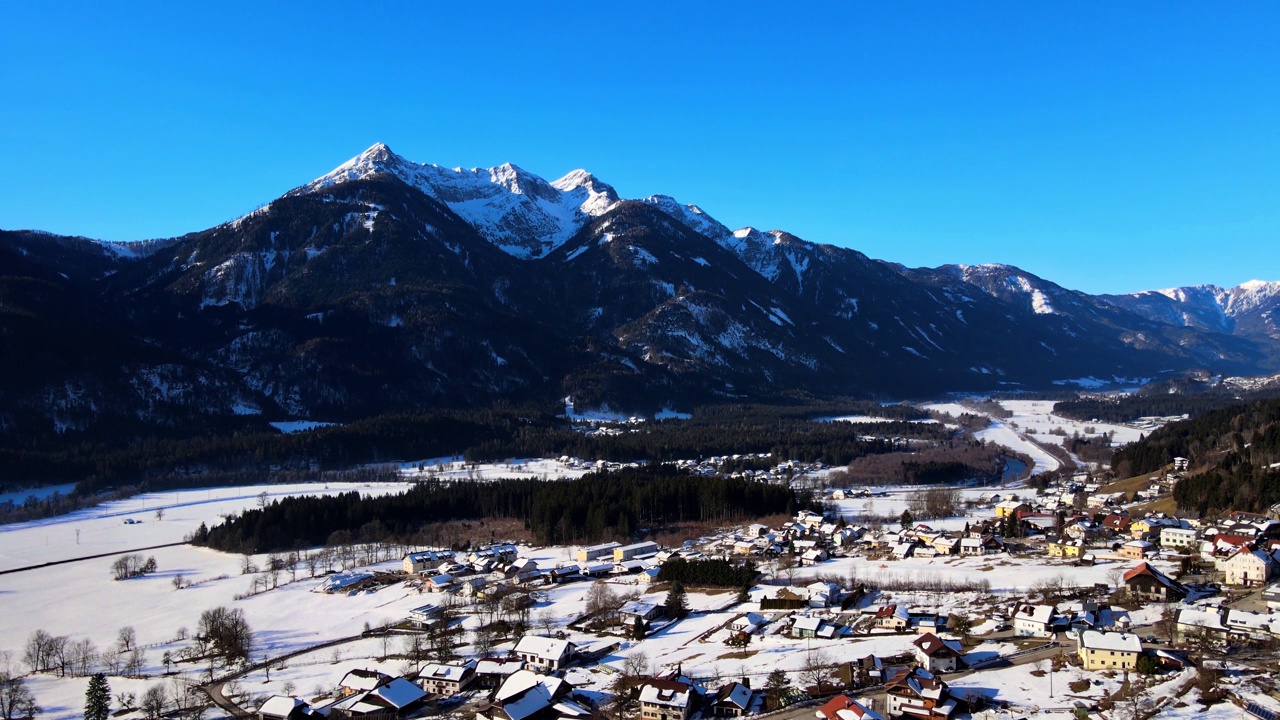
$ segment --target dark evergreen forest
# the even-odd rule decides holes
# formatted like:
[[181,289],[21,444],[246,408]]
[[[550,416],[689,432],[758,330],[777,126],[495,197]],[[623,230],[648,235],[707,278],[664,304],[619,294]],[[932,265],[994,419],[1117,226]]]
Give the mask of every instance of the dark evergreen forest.
[[772,514],[816,507],[810,497],[785,487],[735,479],[697,477],[669,465],[648,465],[611,472],[593,473],[576,480],[554,481],[511,479],[492,482],[425,482],[403,493],[378,497],[362,497],[357,491],[328,497],[291,497],[275,501],[262,508],[250,510],[215,527],[198,531],[192,542],[227,552],[271,552],[326,544],[336,532],[362,541],[407,540],[425,525],[440,522],[497,518],[521,518],[540,544],[561,544],[633,539],[640,529],[690,521],[723,521],[726,525]]
[[1280,461],[1280,400],[1261,400],[1207,412],[1197,418],[1165,426],[1141,441],[1118,450],[1112,459],[1118,476],[1125,477],[1156,471],[1171,463],[1176,456],[1190,459],[1191,470],[1173,489],[1179,508],[1212,515],[1231,510],[1263,512],[1280,501],[1280,472],[1270,466]]

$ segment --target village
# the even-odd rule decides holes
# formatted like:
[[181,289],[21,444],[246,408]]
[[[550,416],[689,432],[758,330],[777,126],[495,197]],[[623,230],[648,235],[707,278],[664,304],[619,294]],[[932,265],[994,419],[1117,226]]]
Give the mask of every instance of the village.
[[[1181,459],[1130,492],[1109,490],[1078,474],[1036,490],[965,491],[961,516],[916,523],[905,508],[894,527],[860,523],[869,502],[895,508],[928,489],[899,492],[839,489],[825,493],[827,513],[804,512],[774,527],[756,523],[668,548],[651,541],[576,547],[560,560],[514,544],[495,544],[467,552],[423,549],[403,556],[398,580],[428,598],[397,625],[426,633],[425,660],[406,673],[345,677],[335,692],[318,699],[276,695],[254,708],[262,718],[459,716],[487,720],[608,716],[663,720],[758,715],[849,720],[889,718],[924,720],[996,713],[1031,713],[1055,704],[1076,715],[1145,717],[1178,703],[1194,688],[1202,707],[1234,702],[1261,718],[1279,704],[1259,664],[1274,663],[1280,636],[1280,568],[1280,519],[1236,511],[1214,523],[1134,510],[1164,497],[1186,467]],[[686,586],[674,577],[691,567],[750,567],[761,573],[749,586]],[[1044,688],[1006,692],[984,680],[1005,675],[1045,677]],[[323,591],[349,594],[373,575],[349,574]],[[1001,584],[995,574],[1021,574],[1023,583]],[[1062,700],[1051,700],[1056,675]]]
[[[1234,512],[1208,519],[1177,512],[1170,494],[1188,468],[1181,457],[1160,471],[1116,482],[1090,470],[1066,471],[1026,442],[1017,448],[1034,472],[1029,480],[963,487],[832,484],[839,468],[759,456],[712,457],[680,463],[686,472],[804,488],[818,501],[812,509],[681,538],[671,535],[571,547],[492,539],[493,529],[445,548],[361,543],[244,558],[169,542],[213,517],[288,495],[348,492],[350,487],[270,486],[144,496],[58,523],[9,527],[10,564],[68,554],[48,546],[50,528],[75,526],[75,542],[110,553],[152,542],[161,572],[109,584],[86,580],[75,564],[25,568],[0,578],[0,591],[24,608],[32,627],[48,627],[64,642],[83,634],[110,653],[138,656],[110,676],[118,716],[137,718],[215,714],[232,717],[502,720],[611,719],[682,720],[753,716],[791,720],[1008,719],[1056,713],[1107,720],[1200,715],[1274,720],[1280,706],[1274,683],[1280,628],[1280,520],[1275,515]],[[571,477],[619,465],[566,457],[477,465],[446,458],[400,466],[401,483],[359,486],[361,493],[393,493],[429,477],[466,483],[506,477]],[[214,658],[205,639],[188,632],[195,611],[217,604],[254,628],[253,648],[235,657]],[[84,680],[54,662],[26,678],[53,718],[76,717]],[[133,648],[111,642],[115,626],[131,623],[141,605],[153,609]],[[64,614],[58,609],[75,599],[100,605],[102,620]],[[4,640],[15,649],[31,639],[9,631]],[[1029,414],[1016,419],[1029,433],[1037,420]]]

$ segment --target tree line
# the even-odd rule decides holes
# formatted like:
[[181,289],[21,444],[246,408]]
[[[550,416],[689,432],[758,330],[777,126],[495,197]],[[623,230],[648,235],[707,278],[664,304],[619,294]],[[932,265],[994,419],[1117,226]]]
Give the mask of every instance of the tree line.
[[263,507],[249,510],[214,527],[199,529],[191,542],[225,551],[249,553],[273,552],[325,544],[337,532],[369,542],[409,539],[428,523],[495,518],[521,518],[539,543],[554,544],[631,539],[642,529],[689,521],[722,521],[728,523],[815,506],[810,497],[781,486],[730,478],[702,478],[670,465],[648,465],[590,474],[576,480],[551,481],[507,479],[490,482],[446,482],[430,479],[401,494],[363,498],[357,491],[324,497],[292,497],[276,500]]
[[724,559],[691,559],[680,557],[671,557],[660,566],[658,581],[680,583],[687,586],[744,588],[753,585],[759,573],[752,562],[735,563]]

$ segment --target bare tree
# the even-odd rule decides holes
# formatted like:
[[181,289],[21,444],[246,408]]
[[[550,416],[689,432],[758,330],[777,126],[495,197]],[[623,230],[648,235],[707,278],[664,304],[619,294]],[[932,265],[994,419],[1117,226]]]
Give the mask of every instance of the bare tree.
[[129,652],[136,643],[136,630],[131,626],[124,626],[119,629],[117,637],[117,643],[121,651]]
[[41,672],[48,669],[50,649],[55,639],[52,635],[42,629],[36,629],[29,637],[24,649],[23,660],[33,672]]
[[159,720],[163,715],[167,706],[167,695],[163,686],[158,684],[149,686],[144,692],[141,698],[140,704],[140,708],[143,712],[147,720]]
[[586,612],[590,615],[599,615],[616,609],[617,596],[608,584],[598,580],[592,584],[588,591],[586,601]]
[[78,676],[87,676],[92,674],[98,655],[97,649],[92,640],[86,638],[69,643],[68,648],[69,664],[71,673]]
[[808,650],[805,655],[801,665],[800,678],[806,687],[817,687],[820,695],[824,692],[825,684],[831,673],[830,660],[826,653],[821,650]]
[[623,670],[624,675],[628,677],[644,677],[650,674],[650,662],[648,656],[643,651],[637,650],[626,656],[624,661]]

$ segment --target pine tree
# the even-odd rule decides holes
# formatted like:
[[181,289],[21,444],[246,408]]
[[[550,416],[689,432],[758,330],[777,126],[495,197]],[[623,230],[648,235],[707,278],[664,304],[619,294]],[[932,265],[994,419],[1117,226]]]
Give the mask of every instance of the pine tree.
[[687,594],[682,583],[676,581],[672,583],[666,599],[665,606],[665,610],[668,617],[674,619],[678,619],[682,618],[686,615],[688,610],[687,603]]
[[903,530],[908,529],[912,527],[914,520],[913,516],[909,510],[905,509],[900,517],[900,525]]
[[767,678],[765,688],[766,699],[768,703],[769,709],[777,709],[780,705],[790,689],[790,684],[789,680],[783,671],[776,669],[771,672]]
[[104,674],[96,673],[90,678],[86,692],[84,716],[86,720],[107,720],[110,713],[110,687]]

